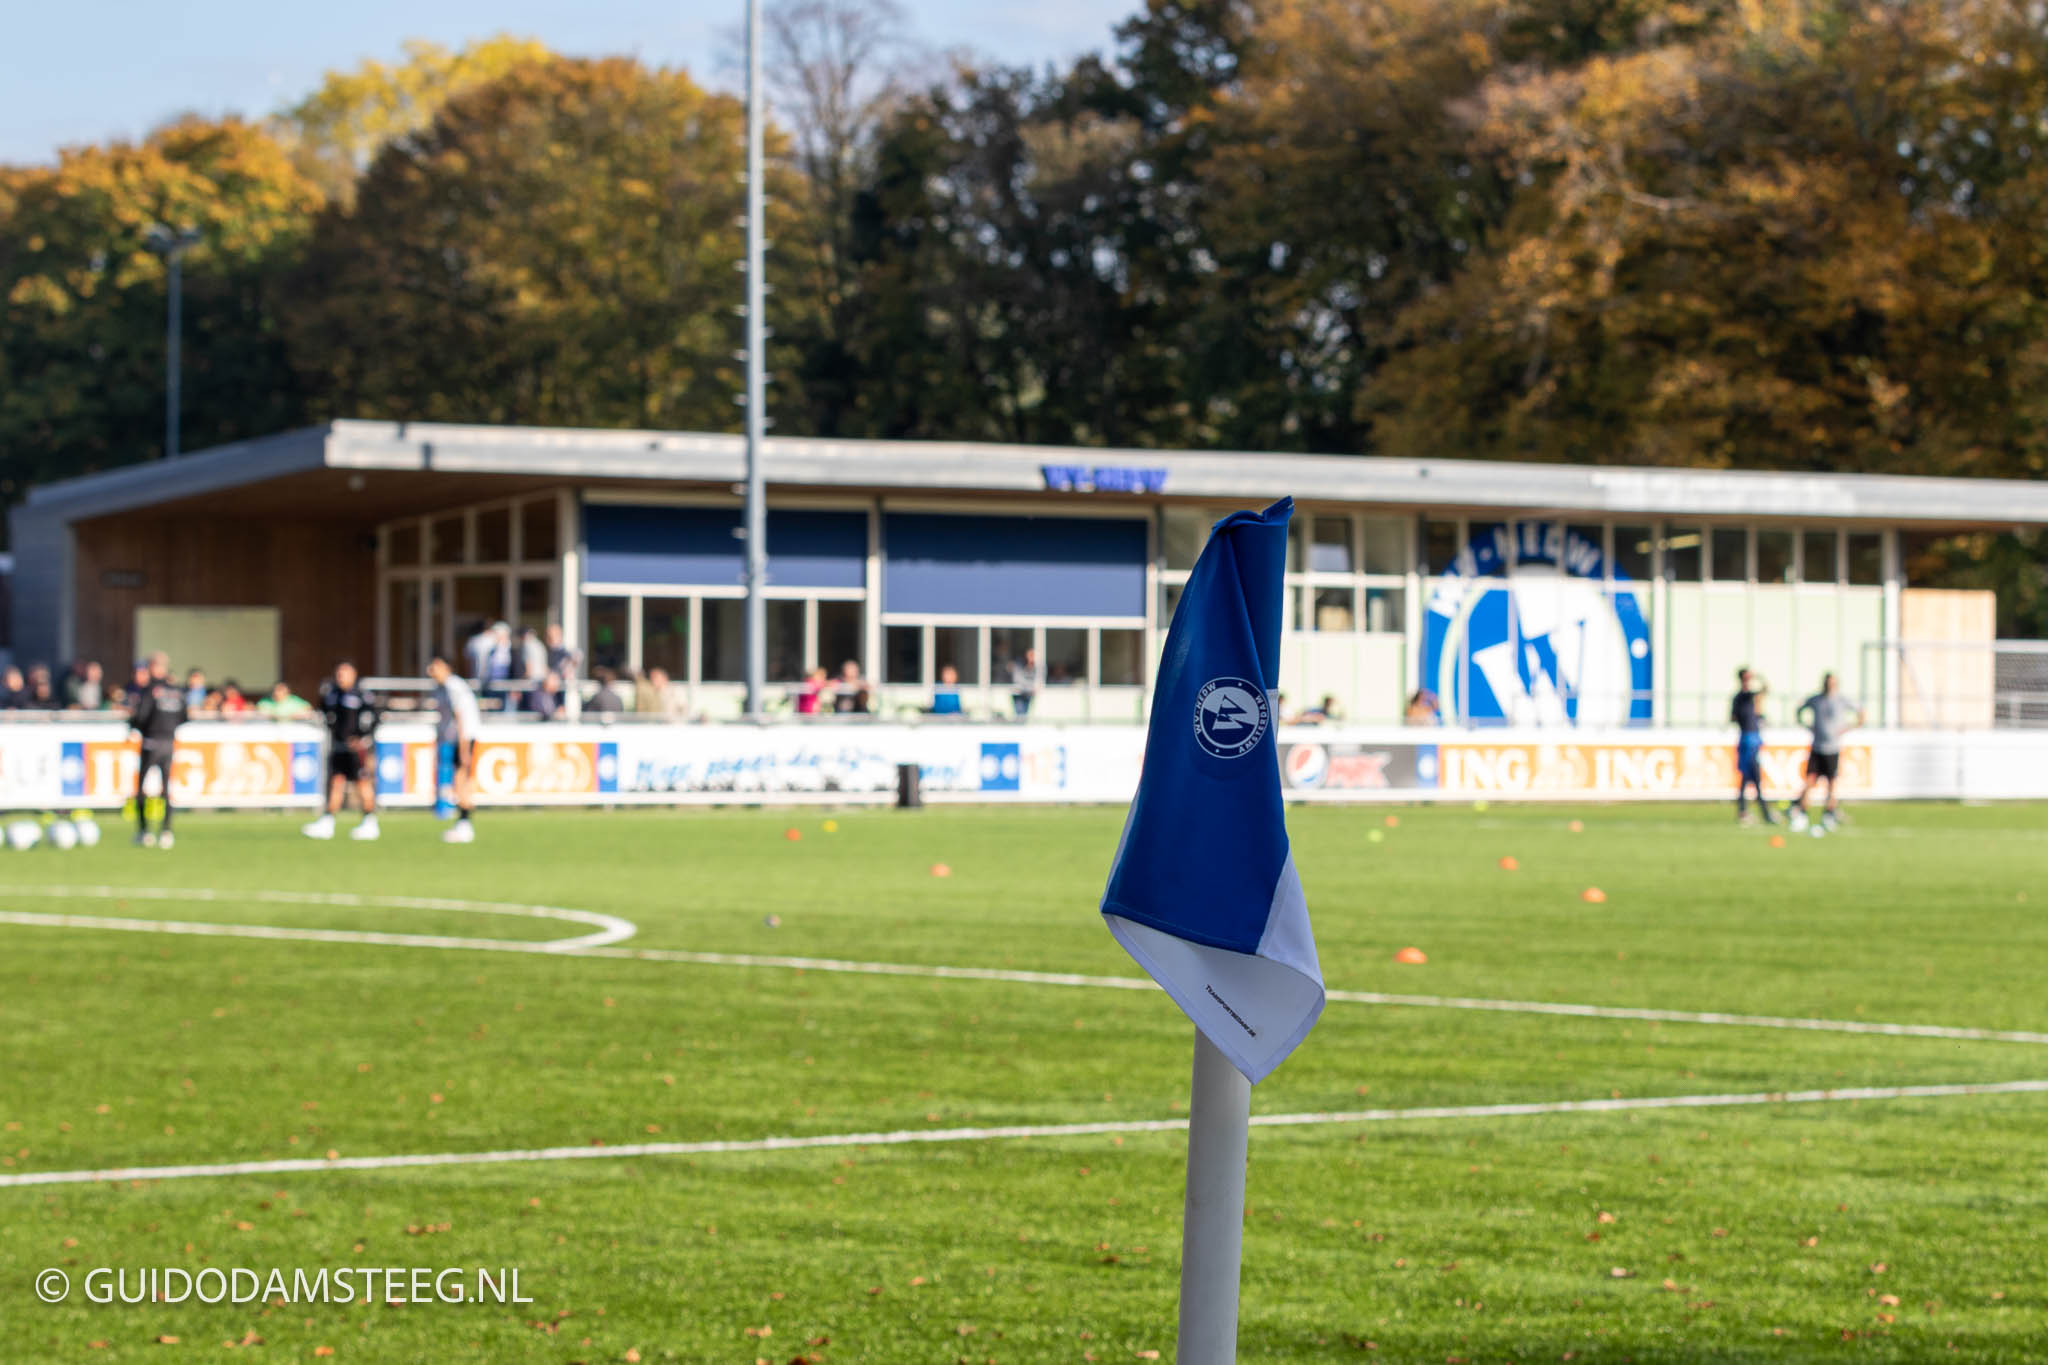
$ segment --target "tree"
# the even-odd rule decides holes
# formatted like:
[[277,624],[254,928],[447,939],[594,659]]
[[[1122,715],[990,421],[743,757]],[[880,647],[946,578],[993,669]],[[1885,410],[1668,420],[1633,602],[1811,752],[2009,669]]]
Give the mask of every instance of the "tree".
[[294,351],[324,410],[339,415],[559,425],[730,430],[737,422],[736,305],[741,299],[742,111],[739,100],[706,92],[681,73],[646,70],[630,60],[561,60],[521,67],[452,99],[426,128],[388,143],[362,181],[354,204],[323,214],[296,284]]
[[29,485],[161,455],[164,407],[165,265],[146,248],[145,234],[153,223],[197,227],[202,239],[184,260],[184,445],[197,448],[289,427],[302,420],[300,397],[287,362],[279,324],[281,272],[301,243],[319,205],[319,191],[293,168],[285,148],[263,128],[241,121],[186,118],[160,128],[141,142],[65,150],[54,167],[0,168],[0,496],[11,500]]
[[284,111],[277,120],[300,166],[332,202],[348,203],[360,178],[384,144],[428,125],[448,100],[466,90],[495,79],[520,66],[552,60],[554,55],[540,42],[500,34],[453,51],[426,40],[412,40],[404,43],[405,60],[393,65],[369,59],[350,71],[330,71],[316,90]]
[[857,196],[872,178],[880,133],[930,59],[910,40],[903,10],[896,0],[780,0],[764,10],[764,70],[770,116],[787,132],[786,157],[795,175],[782,182],[797,189],[769,267],[783,291],[776,326],[784,380],[772,392],[776,409],[791,426],[823,434],[839,433],[860,380],[847,343],[861,299],[854,240]]
[[2048,143],[2034,114],[2048,97],[2037,33],[2021,14],[2000,4],[1926,0],[1869,8],[1815,0],[1771,9],[1742,5],[1689,39],[1563,68],[1504,71],[1462,112],[1501,175],[1521,187],[1493,248],[1402,318],[1404,354],[1377,374],[1363,402],[1384,442],[1421,453],[1668,464],[2040,476],[2048,444],[2048,280],[2036,228],[2048,193]]

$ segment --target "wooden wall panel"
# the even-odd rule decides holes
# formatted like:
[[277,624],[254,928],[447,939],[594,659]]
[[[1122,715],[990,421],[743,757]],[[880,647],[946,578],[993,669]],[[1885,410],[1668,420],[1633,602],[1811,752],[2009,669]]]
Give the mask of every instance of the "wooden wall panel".
[[[110,678],[125,677],[133,660],[134,608],[144,605],[209,606],[274,606],[280,610],[280,649],[285,680],[307,697],[341,657],[357,659],[366,668],[374,653],[376,565],[368,528],[321,522],[180,518],[119,517],[80,523],[76,529],[76,639],[79,656],[101,660]],[[237,679],[253,693],[275,679]],[[207,666],[206,660],[173,660],[175,670]]]

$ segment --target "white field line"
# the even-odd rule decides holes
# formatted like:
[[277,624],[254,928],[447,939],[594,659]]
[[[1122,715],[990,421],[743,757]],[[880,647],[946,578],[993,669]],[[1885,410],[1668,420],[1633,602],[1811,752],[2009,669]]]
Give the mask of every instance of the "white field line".
[[227,925],[0,912],[0,923],[261,938],[299,938],[307,941],[373,943],[381,945],[561,953],[608,946],[633,937],[638,927],[629,920],[598,912],[561,907],[434,898],[281,891],[222,891],[204,888],[0,885],[0,896],[29,896],[53,899],[140,900],[183,902],[243,901],[356,908],[417,909],[558,920],[594,926],[598,932],[542,942]]
[[[216,892],[202,889],[0,886],[0,893],[66,898],[184,900],[241,900],[364,907],[419,908],[568,919],[605,926],[601,933],[544,942],[63,915],[0,911],[0,924],[265,939],[622,958],[687,964],[1140,991],[1157,990],[1151,979],[1014,969],[683,950],[624,948],[613,946],[637,932],[632,922],[595,912],[549,907],[439,899],[280,892]],[[1326,998],[1339,1003],[1899,1037],[2048,1045],[2048,1033],[1940,1025],[1690,1011],[1568,1003],[1331,990]]]
[[[603,1145],[475,1152],[257,1161],[0,1174],[0,1188],[25,1186],[583,1160],[664,1157],[1185,1131],[1186,1118],[770,1137],[756,1139]],[[1816,1103],[1873,1101],[2048,1092],[2048,1078],[2008,1082],[1694,1095],[1256,1115],[1249,1120],[1254,1127],[1291,1127]]]

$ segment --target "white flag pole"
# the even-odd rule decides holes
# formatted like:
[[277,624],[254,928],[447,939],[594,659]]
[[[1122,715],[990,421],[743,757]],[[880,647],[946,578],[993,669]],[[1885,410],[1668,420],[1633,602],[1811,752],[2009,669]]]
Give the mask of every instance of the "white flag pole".
[[1250,1083],[1198,1029],[1193,1057],[1179,1311],[1177,1362],[1181,1365],[1235,1365],[1249,1121]]

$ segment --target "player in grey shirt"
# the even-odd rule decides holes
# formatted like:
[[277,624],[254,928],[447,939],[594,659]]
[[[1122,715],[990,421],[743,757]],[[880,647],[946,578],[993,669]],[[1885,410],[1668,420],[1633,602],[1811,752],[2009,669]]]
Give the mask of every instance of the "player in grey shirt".
[[1821,821],[1812,828],[1816,837],[1839,824],[1838,772],[1843,736],[1863,724],[1866,716],[1858,703],[1841,693],[1838,678],[1831,672],[1823,675],[1822,690],[1801,703],[1795,715],[1811,728],[1812,744],[1800,797],[1786,808],[1792,830],[1807,828],[1807,800],[1814,787],[1824,782],[1828,791]]

